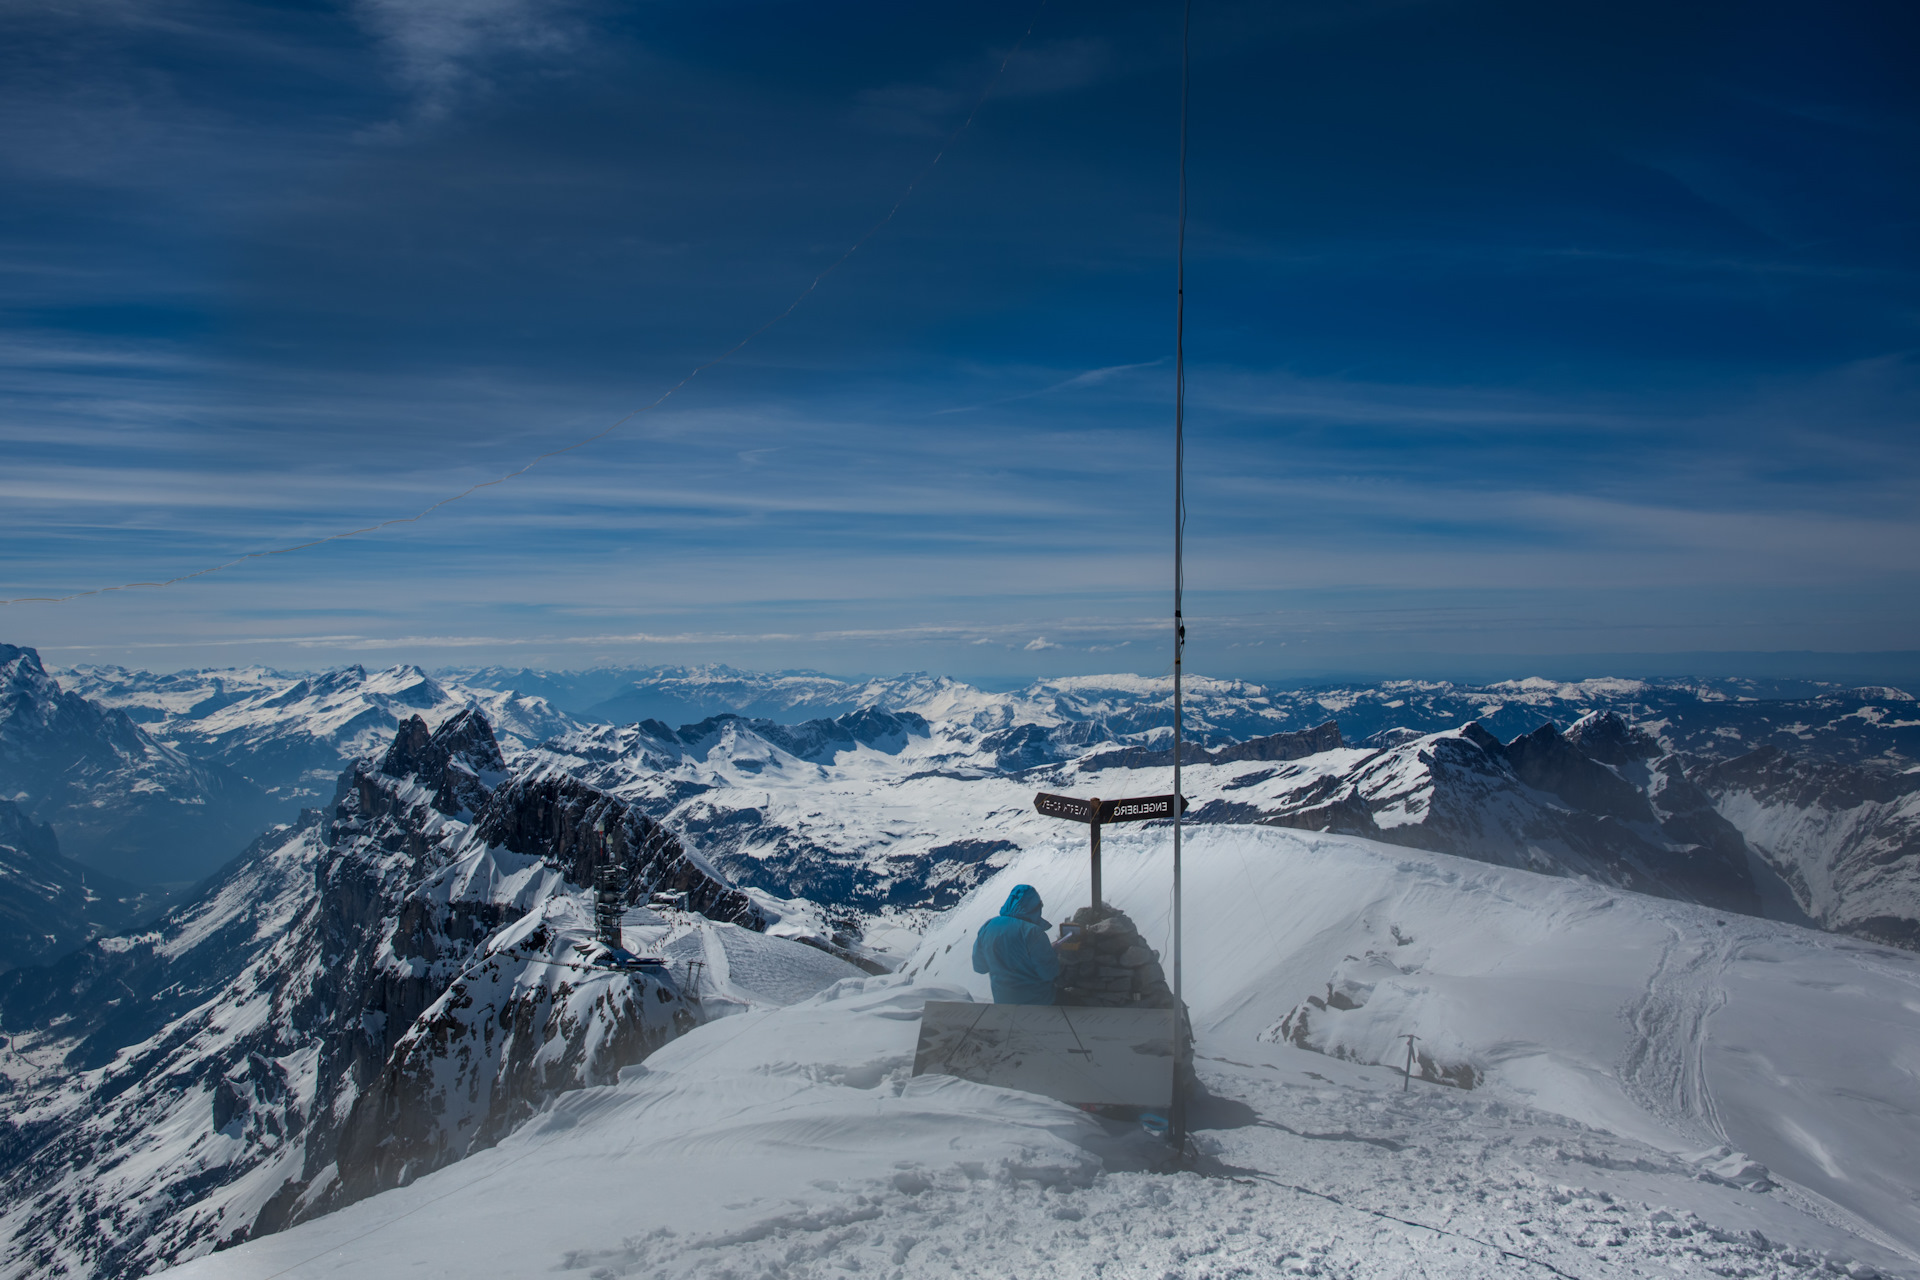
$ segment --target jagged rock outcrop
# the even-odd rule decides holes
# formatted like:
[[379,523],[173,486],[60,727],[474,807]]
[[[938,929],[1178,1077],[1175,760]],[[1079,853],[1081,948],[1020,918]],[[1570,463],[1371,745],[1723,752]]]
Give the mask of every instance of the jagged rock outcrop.
[[506,778],[507,766],[485,717],[470,709],[457,713],[432,732],[421,717],[413,716],[400,725],[379,770],[390,777],[413,777],[430,790],[434,809],[450,816],[469,816],[486,804],[493,788]]
[[626,867],[625,889],[629,902],[644,902],[652,892],[684,892],[691,908],[710,918],[762,930],[767,922],[748,897],[637,807],[565,774],[550,773],[511,781],[477,819],[477,835],[485,841],[522,854],[535,854],[577,883],[592,884],[594,866],[609,859]]
[[[1408,978],[1417,986],[1422,966],[1418,959],[1371,948],[1362,955],[1345,955],[1325,984],[1324,994],[1310,994],[1258,1037],[1341,1059],[1386,1067],[1416,1079],[1472,1090],[1482,1080],[1483,1069],[1464,1057],[1414,1039],[1410,1045],[1399,1032],[1399,1022],[1390,1016],[1383,1021],[1373,1006],[1380,987],[1388,990],[1382,1005],[1404,1008],[1402,990]],[[1395,952],[1416,942],[1391,925],[1390,936]]]
[[642,813],[573,779],[511,780],[484,717],[462,714],[428,733],[422,720],[404,724],[378,763],[361,762],[341,777],[333,804],[267,836],[144,934],[102,938],[51,969],[0,974],[0,1010],[28,1061],[65,1060],[0,1101],[0,1270],[123,1278],[299,1220],[412,1177],[497,1141],[555,1092],[605,1082],[699,1017],[663,966],[618,965],[594,942],[590,867],[601,857],[621,861],[633,900],[667,883],[747,924],[757,919],[748,901]]

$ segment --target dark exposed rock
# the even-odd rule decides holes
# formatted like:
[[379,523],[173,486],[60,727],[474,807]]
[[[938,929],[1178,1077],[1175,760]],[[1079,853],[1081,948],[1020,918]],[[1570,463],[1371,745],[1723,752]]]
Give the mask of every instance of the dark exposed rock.
[[1798,906],[1820,927],[1895,946],[1920,950],[1920,773],[1892,763],[1846,764],[1794,756],[1769,745],[1728,761],[1693,761],[1685,780],[1708,798],[1722,819],[1745,830],[1747,842],[1790,889]]
[[1036,724],[1023,724],[986,735],[981,742],[981,750],[992,753],[996,767],[1007,772],[1017,772],[1057,763],[1063,755],[1047,727]]
[[1603,763],[1586,752],[1578,741],[1563,736],[1555,726],[1546,723],[1532,733],[1517,737],[1507,744],[1504,752],[1522,783],[1558,797],[1571,808],[1628,822],[1656,823],[1645,793]]
[[[1555,874],[1583,875],[1623,887],[1757,915],[1763,907],[1745,843],[1686,776],[1680,762],[1614,717],[1586,717],[1567,735],[1547,724],[1504,744],[1476,720],[1449,733],[1430,735],[1356,757],[1265,771],[1223,788],[1235,797],[1210,800],[1191,813],[1190,821],[1256,823],[1351,835]],[[1588,755],[1582,743],[1591,743],[1619,765]]]
[[1605,711],[1584,716],[1567,731],[1566,739],[1588,758],[1606,765],[1622,767],[1634,761],[1643,761],[1665,754],[1659,742],[1645,731],[1630,725],[1617,711]]
[[925,718],[914,712],[892,712],[868,706],[830,719],[812,720],[792,727],[768,723],[755,724],[755,729],[762,737],[801,759],[823,763],[831,762],[837,753],[865,746],[891,754],[897,754],[911,737],[928,737],[931,728]]
[[1158,952],[1147,946],[1129,916],[1109,906],[1079,908],[1070,919],[1072,924],[1081,926],[1077,941],[1060,948],[1063,969],[1056,981],[1056,1004],[1071,1006],[1174,1008],[1176,1002],[1161,967]]
[[710,918],[761,930],[767,923],[747,895],[734,888],[702,860],[690,854],[675,836],[638,808],[565,774],[516,779],[498,790],[474,822],[480,838],[515,852],[538,856],[576,884],[592,884],[595,865],[610,860],[628,868],[625,892],[630,903],[644,903],[654,891],[685,892],[690,908]]
[[380,766],[380,772],[393,777],[414,777],[433,792],[433,808],[447,815],[470,814],[486,802],[490,787],[505,776],[506,765],[486,717],[470,709],[458,713],[435,731],[429,731],[423,718],[414,715],[400,725],[393,742]]

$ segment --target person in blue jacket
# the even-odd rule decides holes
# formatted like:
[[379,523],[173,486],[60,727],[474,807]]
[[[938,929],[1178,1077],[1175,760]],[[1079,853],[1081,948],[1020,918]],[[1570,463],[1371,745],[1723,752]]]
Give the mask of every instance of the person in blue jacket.
[[1048,939],[1049,924],[1041,915],[1043,904],[1038,891],[1028,884],[1015,885],[999,914],[982,926],[975,940],[972,957],[973,971],[990,975],[993,998],[996,1003],[1051,1006],[1055,1001],[1054,981],[1063,967]]

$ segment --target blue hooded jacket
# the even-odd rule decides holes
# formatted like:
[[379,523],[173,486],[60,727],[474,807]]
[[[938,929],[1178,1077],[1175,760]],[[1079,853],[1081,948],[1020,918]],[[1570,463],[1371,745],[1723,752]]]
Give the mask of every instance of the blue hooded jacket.
[[975,972],[989,974],[995,1003],[1049,1005],[1054,1003],[1054,981],[1062,967],[1048,939],[1049,923],[1041,917],[1042,899],[1032,885],[1016,885],[999,914],[981,927],[973,948],[972,965]]

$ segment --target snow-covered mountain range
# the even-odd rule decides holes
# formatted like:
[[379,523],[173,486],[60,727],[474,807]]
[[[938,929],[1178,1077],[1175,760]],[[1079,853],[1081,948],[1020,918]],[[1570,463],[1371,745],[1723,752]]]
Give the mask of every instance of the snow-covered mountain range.
[[[209,711],[193,698],[224,675],[86,685],[122,705],[98,707],[39,675],[40,706],[84,708],[192,764],[237,771],[250,733],[300,792],[332,753],[328,803],[276,828],[155,922],[99,938],[48,967],[0,974],[0,1018],[14,1039],[0,1112],[0,1275],[125,1276],[312,1222],[357,1221],[349,1205],[478,1161],[574,1091],[619,1094],[634,1062],[673,1061],[671,1043],[730,1009],[752,1017],[904,963],[926,991],[969,984],[947,958],[1009,876],[1046,878],[1049,897],[1069,905],[1084,870],[1083,835],[1033,811],[1036,789],[1113,797],[1168,789],[1156,681],[1055,681],[1010,695],[910,676],[880,702],[801,722],[718,714],[693,723],[583,724],[531,696],[398,669],[295,679],[257,672],[221,685],[236,696]],[[1241,1063],[1288,1052],[1387,1062],[1364,1008],[1415,1021],[1427,1078],[1501,1090],[1539,1126],[1596,1125],[1614,1138],[1577,1140],[1695,1216],[1737,1208],[1674,1191],[1676,1178],[1787,1189],[1759,1218],[1829,1252],[1898,1261],[1886,1201],[1854,1193],[1813,1156],[1828,1140],[1881,1149],[1815,1106],[1785,1112],[1813,1138],[1778,1153],[1701,1100],[1709,1067],[1678,1042],[1700,1034],[1649,1003],[1641,1048],[1674,1069],[1603,1064],[1614,1049],[1543,1031],[1539,1053],[1578,1059],[1543,1090],[1499,1017],[1467,1036],[1445,1030],[1494,990],[1411,977],[1475,953],[1538,968],[1506,913],[1543,911],[1576,934],[1585,915],[1626,909],[1637,949],[1662,929],[1767,915],[1723,936],[1764,948],[1818,937],[1798,922],[1851,933],[1894,986],[1912,963],[1871,943],[1911,941],[1916,876],[1905,702],[1891,691],[1829,691],[1788,711],[1768,702],[1714,719],[1700,689],[1521,683],[1475,704],[1487,715],[1445,728],[1376,728],[1357,744],[1319,699],[1199,680],[1196,719],[1204,733],[1185,774],[1194,847],[1232,853],[1251,883],[1243,898],[1316,903],[1352,933],[1272,954],[1261,1011],[1217,1023],[1219,1056]],[[637,968],[592,941],[594,866],[608,858],[626,870],[627,941],[666,962]],[[869,1005],[820,1015],[856,1043],[917,997],[883,985]],[[1150,874],[1167,834],[1151,826],[1114,838],[1112,884]],[[1433,901],[1385,919],[1369,905],[1387,883],[1338,873],[1349,862],[1420,884]],[[889,1076],[828,1055],[790,1059],[805,1086]],[[1729,740],[1730,721],[1768,728],[1760,750],[1697,756],[1686,745]],[[1583,1071],[1622,1072],[1630,1107],[1562,1086]],[[550,717],[545,735],[494,736],[484,706]],[[1801,1254],[1745,1244],[1720,1251],[1740,1266],[1787,1268]],[[1817,985],[1840,952],[1799,941],[1786,948]],[[1881,1106],[1886,1080],[1846,1077],[1846,1097]],[[778,1054],[741,1022],[743,1063]],[[1103,1177],[1090,1130],[1073,1178]],[[676,1114],[665,1129],[706,1145],[699,1117]],[[1430,934],[1463,920],[1457,951],[1433,952]],[[1736,1111],[1783,1106],[1744,1083]],[[1272,942],[1250,922],[1233,928],[1241,949]],[[1364,691],[1347,705],[1383,706],[1399,688]],[[1165,915],[1144,899],[1127,908],[1144,925]],[[810,1044],[802,1023],[763,1033]],[[1452,991],[1437,1014],[1406,1002]],[[1469,691],[1429,690],[1430,709]],[[1482,868],[1461,880],[1449,854]],[[1580,713],[1556,727],[1540,708]],[[1668,1256],[1651,1236],[1638,1258]]]
[[[1821,776],[1871,788],[1871,800],[1835,782],[1816,794],[1778,778],[1756,784],[1734,764],[1689,756],[1612,712],[1594,712],[1561,731],[1549,723],[1503,743],[1479,722],[1430,734],[1377,734],[1369,746],[1346,746],[1332,727],[1270,735],[1204,753],[1183,775],[1193,821],[1327,830],[1563,875],[1908,946],[1920,921],[1920,843],[1911,825],[1920,776],[1882,766],[1808,764]],[[1111,797],[1166,792],[1172,779],[1154,749],[1044,745],[995,715],[975,723],[869,710],[794,727],[724,716],[675,730],[657,722],[576,730],[525,753],[538,768],[576,775],[633,802],[698,843],[730,876],[769,892],[846,906],[881,928],[951,904],[1021,850],[1057,836],[1057,827],[1032,809],[1036,790]],[[1755,791],[1794,808],[1796,839],[1773,838],[1780,811],[1756,806]],[[1749,842],[1736,820],[1768,814],[1765,839]]]
[[[1409,681],[1292,687],[1188,676],[1186,733],[1206,746],[1340,721],[1349,741],[1360,742],[1385,729],[1430,733],[1477,720],[1499,737],[1510,738],[1549,721],[1567,725],[1593,710],[1613,710],[1656,733],[1672,749],[1703,755],[1730,755],[1768,744],[1824,758],[1859,760],[1888,754],[1920,760],[1920,714],[1910,693],[1888,688],[1850,688],[1829,683],[1735,679],[1647,680],[1612,678],[1566,681],[1526,678],[1478,686],[1442,681]],[[920,713],[931,720],[1000,719],[1001,726],[1082,727],[1060,736],[1083,742],[1168,734],[1171,726],[1171,684],[1167,678],[1109,675],[1045,679],[999,694],[927,673],[844,681],[815,672],[754,672],[712,665],[562,673],[473,667],[440,673],[444,682],[471,690],[519,690],[584,723],[633,723],[650,718],[677,725],[727,713],[786,724],[834,717],[865,707]]]
[[61,674],[70,691],[141,726],[153,740],[194,760],[221,765],[248,779],[280,805],[285,817],[324,798],[344,764],[382,749],[400,723],[417,715],[432,727],[466,709],[482,710],[508,750],[531,744],[574,726],[541,700],[502,689],[474,688],[437,681],[416,667],[404,665],[372,672],[356,666],[305,676],[286,675],[261,668],[186,671],[161,676],[115,668],[83,667]]
[[[744,884],[888,920],[948,905],[1043,826],[1027,810],[1032,788],[1163,791],[1171,693],[1168,681],[1124,676],[1055,678],[999,694],[924,673],[851,682],[809,672],[757,673],[722,667],[547,673],[489,668],[427,674],[412,666],[291,676],[256,667],[160,675],[93,666],[51,676],[25,650],[14,650],[11,724],[66,724],[67,778],[96,777],[91,791],[5,765],[0,781],[30,813],[49,818],[80,861],[150,882],[204,873],[229,857],[266,816],[293,822],[352,760],[380,750],[401,722],[415,714],[431,727],[471,709],[498,725],[502,747],[620,794],[693,838]],[[1189,681],[1186,724],[1208,764],[1193,775],[1218,789],[1195,795],[1197,820],[1274,823],[1371,835],[1392,842],[1571,874],[1913,945],[1920,869],[1913,819],[1920,787],[1920,712],[1904,691],[1735,681],[1519,680],[1479,687],[1420,681],[1294,691],[1201,677]],[[108,865],[94,835],[124,794],[211,834],[125,846]],[[610,709],[702,712],[700,720],[594,721]],[[1260,758],[1282,740],[1307,762]]]

